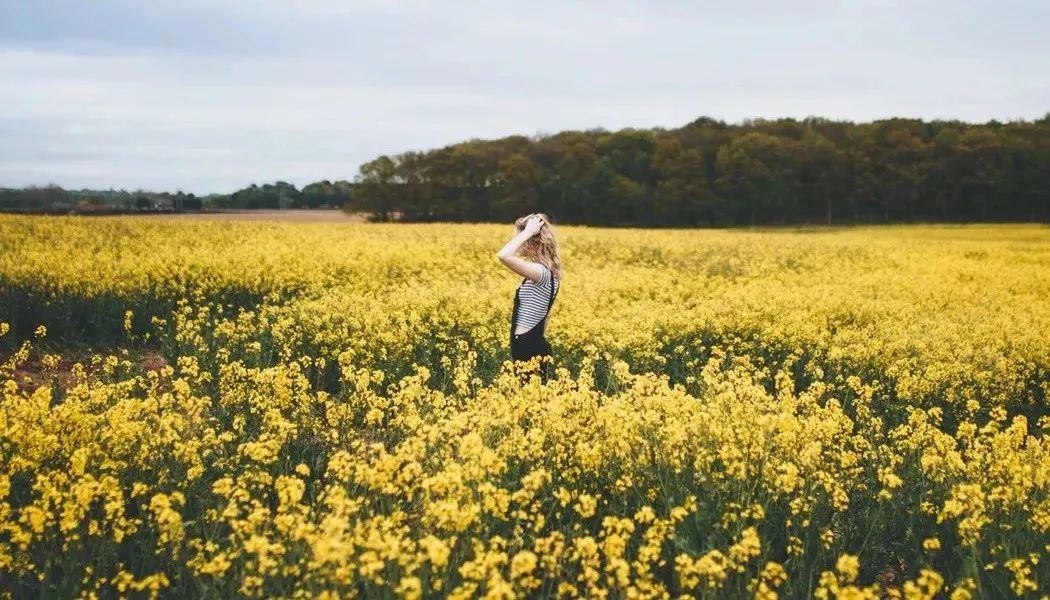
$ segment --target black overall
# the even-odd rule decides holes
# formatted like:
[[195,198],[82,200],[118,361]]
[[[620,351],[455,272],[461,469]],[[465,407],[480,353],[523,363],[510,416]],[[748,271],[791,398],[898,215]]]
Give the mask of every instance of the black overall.
[[[512,358],[516,361],[525,361],[535,356],[542,356],[539,371],[541,381],[546,382],[550,375],[548,370],[552,353],[552,347],[544,336],[546,321],[556,296],[555,283],[552,275],[550,297],[547,312],[542,320],[524,333],[518,334],[514,333],[520,300],[519,295],[521,286],[516,290],[513,311],[511,321],[511,330],[510,345]],[[522,283],[528,280],[524,277]],[[523,374],[527,377],[527,373]]]

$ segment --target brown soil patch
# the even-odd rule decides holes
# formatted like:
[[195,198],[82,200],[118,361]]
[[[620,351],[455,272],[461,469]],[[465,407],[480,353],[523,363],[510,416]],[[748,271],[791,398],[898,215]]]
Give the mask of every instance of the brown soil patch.
[[896,565],[888,565],[876,576],[875,581],[880,585],[879,594],[880,598],[890,598],[889,590],[899,590],[899,589],[906,577],[906,566],[903,560],[898,557]]
[[[110,353],[133,362],[135,369],[144,373],[148,371],[157,371],[168,365],[167,360],[156,351],[150,351],[131,353],[125,357],[118,351],[107,350],[87,351],[63,351],[56,369],[49,371],[44,368],[40,354],[34,351],[27,360],[15,367],[12,378],[22,390],[32,392],[44,385],[56,384],[60,389],[66,389],[78,383],[72,371],[74,364],[79,363],[84,367],[84,371],[89,378],[102,367],[93,365],[90,358],[96,354],[104,356]],[[11,352],[0,352],[0,365],[10,360]]]

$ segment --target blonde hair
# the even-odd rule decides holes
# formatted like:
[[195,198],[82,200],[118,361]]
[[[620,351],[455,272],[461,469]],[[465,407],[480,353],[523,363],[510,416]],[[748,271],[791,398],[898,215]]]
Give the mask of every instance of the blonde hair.
[[536,234],[527,240],[521,247],[521,254],[532,261],[541,263],[549,268],[556,277],[560,280],[563,274],[563,266],[557,242],[549,217],[544,213],[534,213],[518,218],[514,223],[516,230],[520,232],[524,229],[526,223],[531,216],[538,216],[545,222]]

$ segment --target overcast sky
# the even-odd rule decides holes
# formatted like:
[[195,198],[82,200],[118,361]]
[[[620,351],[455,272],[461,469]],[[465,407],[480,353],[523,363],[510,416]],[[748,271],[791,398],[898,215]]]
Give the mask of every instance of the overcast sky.
[[363,162],[381,154],[436,147],[474,137],[551,133],[566,129],[679,126],[703,114],[733,122],[749,117],[818,116],[863,121],[892,116],[985,120],[1035,119],[1050,111],[1050,2],[1039,0],[828,2],[817,1],[645,2],[538,0],[511,2],[353,0],[0,0],[0,187],[51,183],[74,187],[230,192],[250,184],[286,180],[301,186],[322,179],[352,179]]

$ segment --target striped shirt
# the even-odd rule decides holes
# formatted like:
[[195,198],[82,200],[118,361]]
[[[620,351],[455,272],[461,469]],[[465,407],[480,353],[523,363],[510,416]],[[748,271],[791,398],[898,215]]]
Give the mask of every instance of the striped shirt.
[[540,323],[548,312],[548,305],[551,301],[551,282],[553,281],[555,295],[560,287],[559,278],[553,275],[549,268],[541,264],[542,274],[539,282],[535,283],[527,278],[519,285],[519,305],[515,327],[515,331],[519,330],[519,325],[528,330]]

